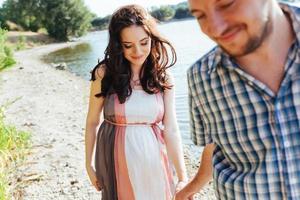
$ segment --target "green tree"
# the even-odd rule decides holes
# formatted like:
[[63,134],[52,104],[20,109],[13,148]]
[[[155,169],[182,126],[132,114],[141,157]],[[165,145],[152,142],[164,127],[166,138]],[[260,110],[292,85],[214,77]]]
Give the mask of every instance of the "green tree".
[[92,26],[97,28],[101,30],[107,28],[110,20],[111,19],[111,15],[108,15],[108,16],[101,18],[102,17],[96,18],[91,22]]
[[39,0],[6,0],[6,2],[5,0],[1,9],[2,13],[0,16],[1,17],[3,22],[7,21],[8,20],[22,26],[25,30],[36,31],[40,28],[42,27],[43,14],[41,8],[40,10],[41,1]]
[[45,18],[43,23],[49,34],[51,36],[59,40],[64,41],[68,40],[70,36],[77,36],[75,37],[81,36],[89,29],[91,20],[93,15],[84,4],[83,0],[41,0],[42,10],[44,10]]
[[5,26],[5,22],[4,13],[3,15],[4,11],[3,8],[0,8],[0,28],[6,28]]
[[191,15],[189,10],[188,7],[178,7],[175,12],[174,18],[177,19],[188,18],[193,16]]
[[156,18],[157,20],[161,21],[165,21],[170,19],[174,16],[175,12],[173,8],[172,10],[172,7],[168,6],[162,6],[158,9],[155,9],[150,12],[152,16]]

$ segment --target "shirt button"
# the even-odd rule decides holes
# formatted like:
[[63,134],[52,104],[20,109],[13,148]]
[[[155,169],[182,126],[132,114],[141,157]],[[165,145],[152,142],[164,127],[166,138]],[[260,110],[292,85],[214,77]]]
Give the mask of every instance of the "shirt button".
[[279,109],[281,108],[281,103],[279,101],[276,105],[276,108]]
[[284,141],[284,143],[285,147],[289,147],[290,146],[290,142],[288,141]]
[[291,183],[296,184],[298,181],[298,179],[294,177],[292,178],[291,179]]

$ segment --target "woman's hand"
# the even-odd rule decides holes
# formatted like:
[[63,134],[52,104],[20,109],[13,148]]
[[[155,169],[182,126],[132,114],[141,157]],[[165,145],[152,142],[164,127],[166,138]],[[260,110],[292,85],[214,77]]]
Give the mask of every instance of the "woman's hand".
[[175,190],[176,194],[174,198],[174,200],[193,200],[194,198],[193,199],[193,194],[190,194],[184,190],[184,187],[186,187],[188,183],[187,181],[178,181],[177,186],[176,184],[176,188]]
[[185,186],[186,186],[187,182],[188,181],[178,181],[178,182],[176,186],[175,191],[178,192]]
[[176,194],[174,198],[174,200],[194,200],[193,196],[195,195],[193,194],[191,194],[183,190],[179,190],[181,191],[176,192]]
[[97,179],[95,171],[91,166],[87,166],[86,169],[90,180],[92,184],[96,189],[97,191],[101,191],[103,187],[102,183],[100,183]]

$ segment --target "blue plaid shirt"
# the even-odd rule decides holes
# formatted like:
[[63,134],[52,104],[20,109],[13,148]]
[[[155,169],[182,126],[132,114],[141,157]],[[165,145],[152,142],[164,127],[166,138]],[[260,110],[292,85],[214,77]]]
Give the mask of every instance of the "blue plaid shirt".
[[213,157],[214,175],[214,185],[218,199],[231,199],[238,200],[243,199],[300,200],[300,47],[300,8],[286,5],[281,5],[283,9],[290,14],[294,31],[296,35],[296,39],[289,51],[287,60],[285,64],[285,74],[278,93],[274,94],[265,84],[257,80],[240,69],[234,61],[218,47],[216,47],[193,65],[188,71],[189,99],[191,131],[193,141],[199,145],[214,143],[216,147]]

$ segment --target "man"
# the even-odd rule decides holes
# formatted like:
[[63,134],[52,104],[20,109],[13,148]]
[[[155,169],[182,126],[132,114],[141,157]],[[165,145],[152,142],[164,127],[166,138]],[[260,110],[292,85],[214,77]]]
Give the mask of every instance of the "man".
[[300,48],[300,9],[292,6],[280,4],[275,0],[189,0],[191,12],[197,19],[202,31],[219,45],[193,65],[188,71],[189,99],[191,118],[191,127],[194,143],[205,146],[199,170],[195,177],[181,191],[176,194],[175,200],[192,199],[193,194],[197,192],[213,177],[217,199],[243,199],[300,200]]

